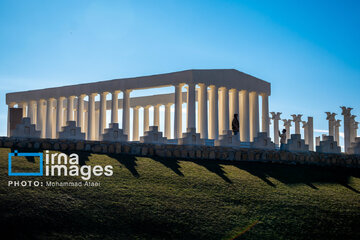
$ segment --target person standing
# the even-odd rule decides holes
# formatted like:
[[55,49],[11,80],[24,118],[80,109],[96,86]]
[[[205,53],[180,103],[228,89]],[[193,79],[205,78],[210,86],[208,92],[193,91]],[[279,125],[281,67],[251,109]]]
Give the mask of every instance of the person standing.
[[281,151],[284,150],[286,142],[286,129],[283,129],[282,131],[282,135],[279,130],[280,144],[281,142],[280,149]]
[[237,135],[239,132],[239,125],[238,114],[234,114],[234,117],[232,121],[232,130],[234,135]]

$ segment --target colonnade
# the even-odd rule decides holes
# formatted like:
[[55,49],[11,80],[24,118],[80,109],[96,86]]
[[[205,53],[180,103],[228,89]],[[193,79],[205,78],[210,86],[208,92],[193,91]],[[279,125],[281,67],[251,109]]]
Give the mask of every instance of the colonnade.
[[[187,102],[186,121],[187,128],[198,128],[197,130],[203,139],[216,139],[226,131],[230,130],[234,114],[239,114],[240,131],[239,140],[246,142],[253,141],[260,129],[259,97],[263,98],[261,115],[262,127],[261,132],[269,132],[269,123],[268,94],[241,89],[229,88],[223,86],[209,85],[205,83],[182,83],[174,85],[175,92],[168,102],[147,104],[146,97],[141,97],[144,99],[140,105],[134,105],[130,96],[132,89],[115,90],[110,92],[91,93],[44,99],[36,99],[21,103],[12,102],[8,104],[9,108],[16,105],[23,110],[23,117],[31,117],[31,123],[36,125],[36,129],[41,131],[41,138],[55,138],[67,121],[76,121],[76,125],[85,133],[88,140],[98,140],[106,127],[107,110],[111,111],[110,123],[119,123],[118,109],[122,109],[122,131],[129,136],[130,130],[130,109],[133,109],[132,125],[133,141],[139,141],[139,110],[143,107],[143,128],[146,132],[149,128],[149,108],[153,106],[154,110],[154,116],[153,125],[160,126],[160,106],[165,105],[164,134],[167,138],[171,138],[171,128],[173,127],[175,139],[181,138],[184,131],[182,122],[183,118],[182,103]],[[171,108],[174,104],[174,123],[171,127]],[[123,96],[121,103],[118,95],[122,92]],[[186,94],[181,91],[186,84]],[[112,100],[106,100],[109,93]],[[100,101],[94,100],[99,95]],[[196,113],[196,102],[199,104]],[[196,115],[199,121],[196,125]]]

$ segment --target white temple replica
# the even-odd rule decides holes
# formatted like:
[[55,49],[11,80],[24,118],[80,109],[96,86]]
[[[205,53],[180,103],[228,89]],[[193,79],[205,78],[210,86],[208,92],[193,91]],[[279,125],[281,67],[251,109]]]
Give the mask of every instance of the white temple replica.
[[[6,94],[6,103],[8,107],[8,137],[27,137],[51,139],[84,139],[88,141],[140,142],[165,144],[234,146],[272,149],[279,147],[279,121],[283,122],[288,141],[286,149],[290,151],[314,151],[313,117],[308,117],[307,121],[302,121],[302,114],[293,114],[291,119],[280,119],[281,112],[272,112],[274,139],[270,139],[269,97],[271,93],[271,85],[267,82],[234,69],[214,69],[212,70],[189,70],[164,74],[111,80],[67,86],[11,93]],[[358,143],[357,134],[358,123],[350,112],[351,108],[342,107],[343,122],[345,139],[345,152],[357,152]],[[140,97],[131,97],[132,91],[170,86],[174,87],[174,93],[162,94]],[[340,120],[335,119],[336,114],[327,112],[327,120],[329,120],[329,137],[339,145],[339,134]],[[239,134],[232,136],[231,126],[234,114],[239,114]],[[149,126],[149,108],[153,108],[153,126]],[[160,120],[160,106],[165,106],[164,119]],[[143,107],[143,122],[139,123],[139,111]],[[289,132],[293,121],[295,128],[295,137]],[[119,126],[119,110],[122,110],[122,127]],[[20,111],[24,120],[14,119]],[[304,130],[304,137],[300,132],[300,122]],[[185,114],[186,127],[183,127],[183,114]],[[143,134],[139,130],[139,124],[143,125]],[[186,112],[183,112],[182,104],[186,104]],[[322,151],[330,151],[326,148],[321,144]],[[174,113],[170,110],[174,104]],[[160,127],[164,129],[163,133],[159,131]],[[186,85],[186,92],[181,90]],[[258,105],[261,98],[261,109]],[[119,99],[120,92],[124,96]],[[130,119],[131,107],[133,115]],[[15,124],[23,124],[16,128]],[[109,94],[112,99],[106,99]],[[110,114],[107,120],[107,110]]]

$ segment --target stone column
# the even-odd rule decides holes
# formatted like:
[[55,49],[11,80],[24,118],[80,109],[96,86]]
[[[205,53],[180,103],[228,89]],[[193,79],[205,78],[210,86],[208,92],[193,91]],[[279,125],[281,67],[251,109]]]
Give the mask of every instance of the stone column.
[[10,135],[10,108],[14,108],[14,107],[16,103],[14,102],[12,102],[8,104],[8,108],[7,121],[7,137],[10,137],[11,133]]
[[104,132],[105,127],[106,129],[106,97],[108,93],[109,92],[103,92],[101,93],[100,94],[100,101],[99,118],[99,137],[100,139],[102,135]]
[[177,139],[182,137],[182,88],[183,84],[179,84],[175,86],[175,112],[174,131],[174,138]]
[[130,126],[130,94],[132,90],[128,89],[127,89],[123,91],[123,106],[122,123],[122,127],[124,134],[125,134],[129,137],[130,130],[129,132]]
[[200,85],[199,83],[201,95],[200,93],[199,109],[200,115],[199,113],[200,121],[200,134],[201,138],[206,139],[208,138],[208,134],[207,113],[207,87],[206,85],[201,83]]
[[357,134],[359,122],[357,122],[355,121],[353,125],[353,142],[355,142],[356,137],[357,139]]
[[54,98],[49,98],[47,101],[46,118],[46,138],[53,138],[53,104]]
[[154,124],[152,125],[160,127],[160,120],[159,122],[160,116],[160,112],[159,107],[160,109],[161,104],[156,104],[154,107]]
[[218,89],[215,85],[211,85],[210,87],[209,96],[209,126],[210,124],[209,131],[209,138],[212,139],[217,140],[219,135],[219,124],[218,119],[219,115],[218,110]]
[[86,137],[86,139],[88,139],[87,135],[88,137],[88,109],[87,111],[84,107],[84,119],[83,132],[85,133]]
[[250,114],[250,141],[252,142],[257,135],[259,131],[259,110],[258,93],[253,91],[254,92],[250,92],[249,96]]
[[249,92],[246,90],[241,90],[240,93],[240,101],[239,99],[240,105],[240,140],[243,142],[249,142],[250,140],[250,133],[249,114]]
[[279,139],[279,120],[281,120],[280,114],[281,115],[282,113],[280,112],[272,112],[270,113],[272,117],[270,118],[273,120],[274,130],[274,143],[278,145],[280,144]]
[[37,101],[37,130],[41,131],[41,135],[40,136],[41,138],[45,138],[46,137],[46,133],[45,131],[46,125],[44,113],[44,106],[45,100],[43,99],[41,99]]
[[111,123],[118,123],[118,97],[119,91],[114,91],[110,94],[112,94],[112,100],[111,117]]
[[149,108],[152,106],[148,105],[144,107],[144,114],[143,118],[144,118],[143,136],[144,136],[146,131],[149,131]]
[[28,117],[27,116],[27,103],[25,102],[23,102],[17,105],[19,105],[19,108],[22,108],[22,118]]
[[[96,109],[95,107],[95,122],[94,127],[95,125],[94,131],[95,139],[93,140],[99,140],[100,138],[99,132],[100,132],[99,128],[100,122],[99,120],[100,116],[99,118],[100,113],[100,109]],[[95,100],[95,104],[96,106],[96,102]]]
[[239,97],[238,90],[236,89],[230,89],[229,92],[229,125],[231,130],[232,128],[232,122],[234,118],[234,114],[239,114]]
[[220,117],[219,115],[220,121],[220,133],[218,134],[222,135],[224,131],[230,130],[229,129],[229,92],[227,88],[225,87],[221,87],[220,90],[220,99],[221,99],[219,108],[220,110]]
[[269,124],[269,110],[268,95],[264,93],[261,94],[262,98],[262,132],[266,132],[270,137]]
[[196,128],[195,123],[196,116],[195,103],[196,102],[195,97],[195,84],[193,83],[189,83],[187,87],[187,128]]
[[329,132],[328,136],[334,136],[335,134],[335,121],[336,121],[335,119],[336,113],[326,112],[327,116],[326,120],[328,120]]
[[78,103],[77,110],[77,127],[80,127],[82,132],[86,132],[84,128],[84,100],[85,94],[82,94],[78,96],[78,98],[77,105]]
[[293,122],[295,123],[295,134],[300,134],[300,122],[302,122],[301,118],[302,116],[302,114],[297,114],[299,115],[294,114],[290,116],[294,117],[293,118]]
[[74,100],[75,96],[69,96],[67,99],[67,121],[74,121]]
[[335,125],[335,140],[337,143],[339,147],[340,145],[340,140],[339,129],[341,125],[341,120],[336,120]]
[[313,117],[308,117],[307,126],[307,130],[309,149],[310,151],[314,151],[314,135],[313,131],[314,133],[313,126]]
[[355,134],[354,134],[356,130],[355,130],[354,126],[355,128],[355,123],[356,123],[355,119],[356,117],[355,115],[351,115],[350,118],[350,145],[351,147],[351,143],[355,141]]
[[290,119],[286,120],[286,119],[281,120],[284,122],[284,126],[286,130],[286,136],[287,140],[290,139],[290,127],[292,126],[291,123],[292,120]]
[[36,121],[35,117],[36,115],[34,110],[35,101],[31,100],[32,101],[29,101],[27,109],[27,117],[29,117],[31,121],[31,124],[35,124],[35,119]]
[[305,144],[309,144],[308,139],[308,123],[306,121],[302,121],[302,125],[303,123],[302,127],[304,130],[304,136]]
[[95,140],[95,96],[98,94],[96,93],[93,93],[89,94],[88,112],[88,120],[87,133],[88,131],[87,138],[89,140]]
[[351,110],[354,108],[347,108],[343,106],[342,109],[342,114],[344,117],[344,122],[343,120],[344,126],[344,148],[345,153],[347,153],[351,143],[351,138],[350,140],[351,135],[350,128],[350,124]]
[[137,106],[133,108],[133,136],[132,140],[135,141],[139,141],[139,108],[141,107]]
[[169,140],[171,137],[171,107],[172,103],[169,103],[165,105],[165,138],[166,136]]
[[65,98],[66,97],[61,97],[57,98],[57,104],[56,108],[57,114],[56,126],[56,130],[57,132],[61,132],[62,130],[63,124],[62,126],[63,122],[63,102]]

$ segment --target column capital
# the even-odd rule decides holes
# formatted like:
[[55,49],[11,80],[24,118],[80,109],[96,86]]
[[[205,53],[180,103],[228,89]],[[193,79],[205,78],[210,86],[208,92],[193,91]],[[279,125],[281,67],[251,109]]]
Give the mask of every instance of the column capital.
[[130,89],[125,89],[121,90],[123,93],[130,93],[134,90]]
[[77,96],[72,95],[67,97],[69,99],[73,99]]
[[98,95],[98,93],[92,93],[88,94],[89,98],[91,96],[92,97],[96,97],[94,96]]
[[233,88],[229,89],[230,94],[231,93],[234,92],[238,92],[238,90],[234,88]]
[[181,87],[185,85],[185,83],[177,83],[179,84],[175,84],[172,86],[177,87]]
[[12,106],[13,108],[15,104],[16,106],[16,102],[11,102],[7,105],[12,108]]
[[270,96],[266,93],[262,92],[258,94],[263,97],[267,97]]
[[175,103],[170,103],[172,102],[166,104],[164,105],[170,107]]
[[101,95],[106,95],[110,92],[106,91],[104,91],[99,94]]
[[142,108],[146,109],[149,109],[152,105],[147,105]]
[[133,109],[137,110],[140,109],[141,106],[137,106],[133,107]]
[[46,100],[48,101],[52,101],[56,99],[52,97],[51,97]]
[[56,99],[60,100],[64,100],[66,98],[63,96],[61,96]]
[[344,115],[346,117],[350,117],[351,115],[351,110],[354,108],[348,108],[344,106],[339,107],[342,109],[342,115]]

